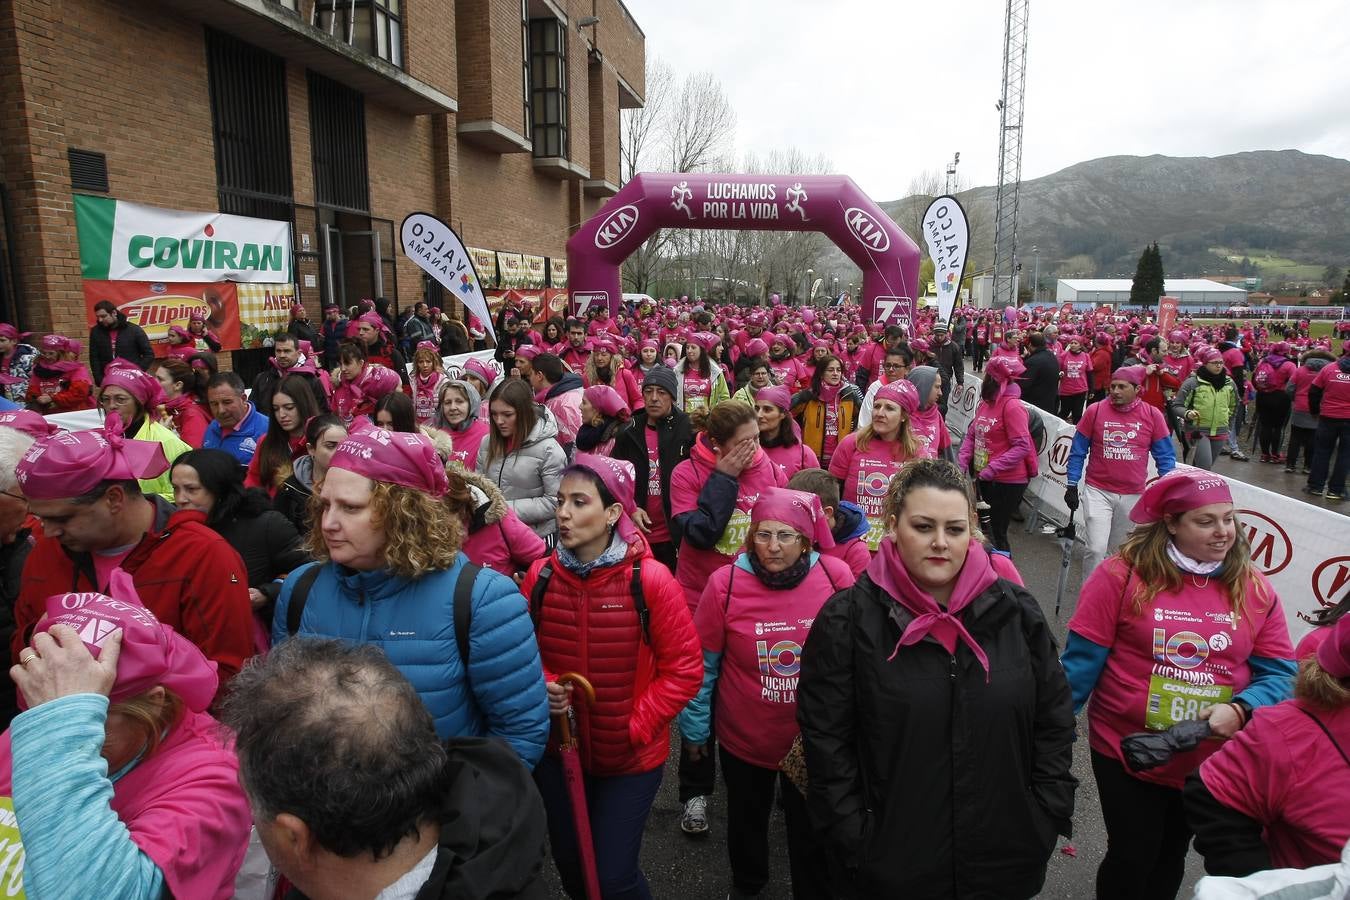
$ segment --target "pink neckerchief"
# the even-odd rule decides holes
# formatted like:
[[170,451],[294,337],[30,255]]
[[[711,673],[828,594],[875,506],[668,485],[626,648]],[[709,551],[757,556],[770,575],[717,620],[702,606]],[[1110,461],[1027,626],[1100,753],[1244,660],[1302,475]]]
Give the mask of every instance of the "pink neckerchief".
[[959,619],[959,614],[998,579],[983,545],[972,542],[965,561],[957,577],[947,608],[943,609],[930,594],[915,585],[900,558],[894,540],[887,539],[882,541],[866,571],[872,581],[915,617],[905,629],[888,660],[893,660],[901,647],[916,644],[930,633],[950,653],[954,653],[958,640],[963,641],[971,650],[984,669],[988,682],[990,668],[987,654],[973,638]]

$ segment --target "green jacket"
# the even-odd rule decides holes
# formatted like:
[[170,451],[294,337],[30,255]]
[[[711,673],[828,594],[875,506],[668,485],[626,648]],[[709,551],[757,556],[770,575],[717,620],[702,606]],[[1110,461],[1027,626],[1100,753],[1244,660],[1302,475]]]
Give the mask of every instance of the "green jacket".
[[[1236,384],[1231,377],[1226,378],[1223,390],[1217,390],[1208,382],[1191,375],[1182,385],[1172,403],[1173,410],[1189,430],[1207,431],[1210,436],[1226,431],[1239,402]],[[1185,419],[1187,410],[1195,410],[1199,416],[1191,423]]]
[[146,417],[142,426],[136,434],[127,436],[133,439],[160,443],[171,467],[157,478],[140,480],[139,484],[144,494],[158,494],[170,503],[174,503],[174,493],[170,475],[173,461],[180,455],[193,449],[170,429]]

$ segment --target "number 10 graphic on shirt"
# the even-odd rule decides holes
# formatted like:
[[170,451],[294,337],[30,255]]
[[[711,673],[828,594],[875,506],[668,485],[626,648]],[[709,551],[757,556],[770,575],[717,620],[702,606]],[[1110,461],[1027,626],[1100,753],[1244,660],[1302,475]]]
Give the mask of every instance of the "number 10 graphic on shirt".
[[1153,633],[1153,653],[1156,665],[1149,682],[1145,725],[1152,730],[1164,730],[1180,722],[1197,718],[1201,710],[1209,706],[1229,702],[1233,695],[1232,686],[1215,684],[1214,674],[1200,669],[1209,657],[1212,643],[1220,644],[1214,650],[1221,650],[1228,645],[1227,635],[1219,633],[1209,640],[1192,631],[1176,632],[1169,639],[1164,628],[1154,628]]

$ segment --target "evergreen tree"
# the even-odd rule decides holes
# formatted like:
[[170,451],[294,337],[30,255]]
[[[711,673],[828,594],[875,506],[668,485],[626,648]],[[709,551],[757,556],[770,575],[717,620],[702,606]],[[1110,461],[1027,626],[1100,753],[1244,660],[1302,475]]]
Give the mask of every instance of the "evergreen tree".
[[1146,246],[1140,256],[1132,283],[1129,301],[1130,305],[1146,307],[1155,306],[1164,291],[1164,274],[1160,250],[1156,242]]
[[1158,299],[1165,293],[1165,274],[1159,246],[1155,240],[1151,248],[1150,273],[1150,304],[1156,304]]
[[1148,288],[1148,282],[1150,275],[1150,247],[1146,246],[1138,261],[1130,292],[1129,302],[1130,306],[1145,306],[1150,302],[1146,299]]

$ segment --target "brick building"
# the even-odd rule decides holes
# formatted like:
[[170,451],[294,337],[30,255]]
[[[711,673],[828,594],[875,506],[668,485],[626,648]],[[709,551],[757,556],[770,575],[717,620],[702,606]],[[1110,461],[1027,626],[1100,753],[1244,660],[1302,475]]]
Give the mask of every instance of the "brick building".
[[314,319],[329,296],[346,305],[381,292],[404,307],[439,291],[397,248],[397,226],[410,211],[429,211],[453,225],[469,246],[562,259],[566,238],[619,187],[619,109],[643,104],[645,36],[621,0],[95,0],[0,0],[0,318],[31,330],[81,335],[87,330],[72,195],[88,192],[171,209],[224,212],[291,221],[297,290]]

